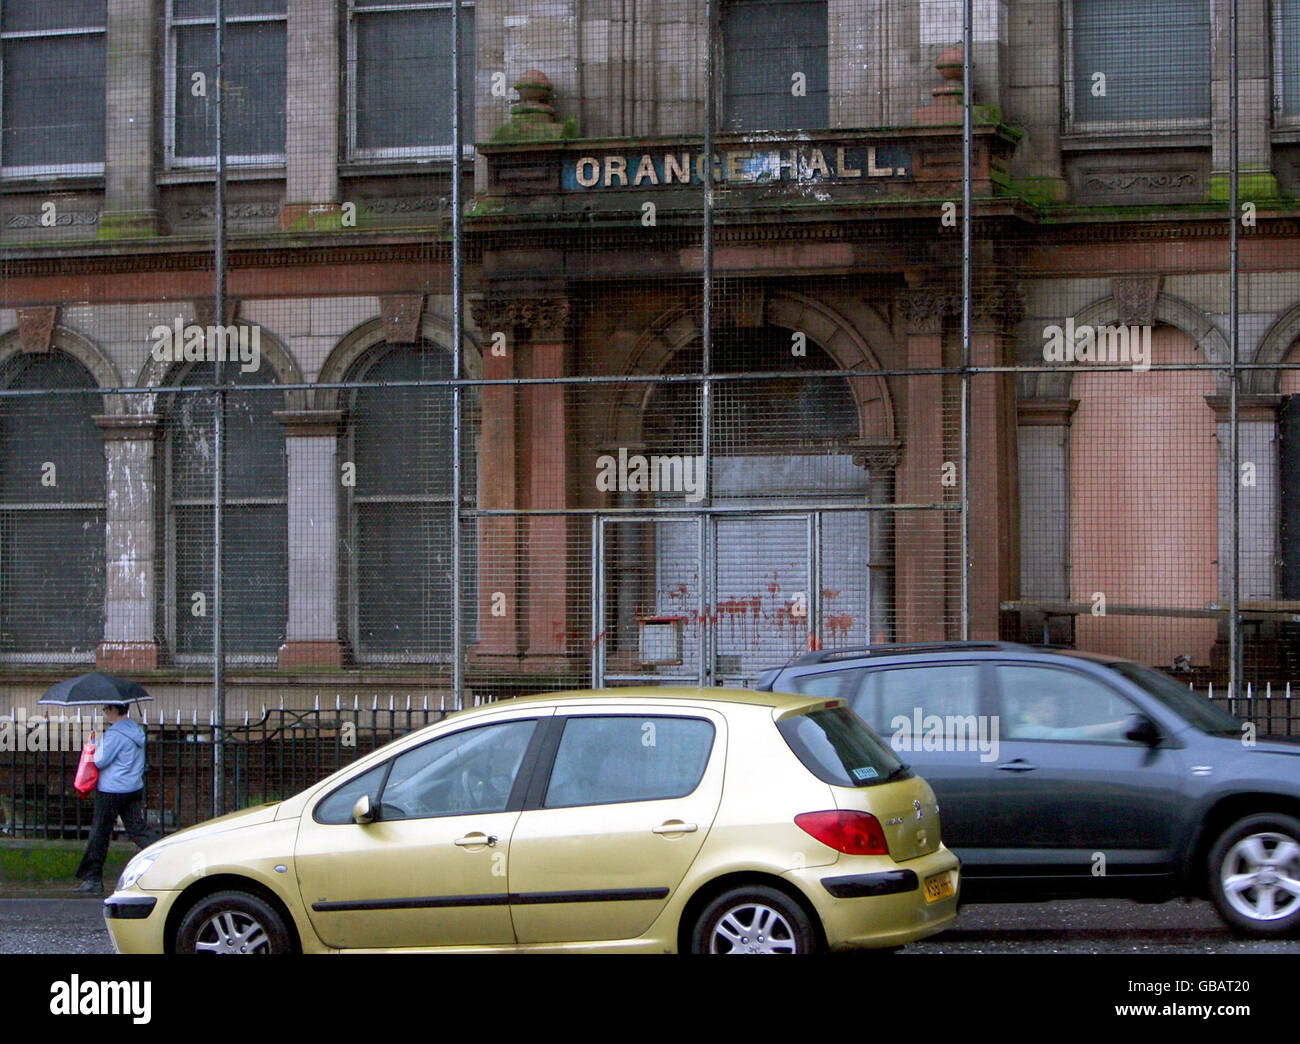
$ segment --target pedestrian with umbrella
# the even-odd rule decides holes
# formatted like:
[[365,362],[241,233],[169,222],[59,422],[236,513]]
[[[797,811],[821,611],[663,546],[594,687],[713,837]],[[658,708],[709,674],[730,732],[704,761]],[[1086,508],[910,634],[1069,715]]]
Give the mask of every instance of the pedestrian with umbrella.
[[114,823],[120,816],[130,838],[141,850],[157,839],[148,826],[144,812],[143,777],[145,769],[145,731],[129,714],[130,704],[153,699],[139,684],[96,671],[53,685],[40,700],[40,704],[64,706],[101,706],[105,722],[105,733],[94,749],[94,762],[99,772],[90,837],[86,851],[75,875],[80,882],[74,891],[79,894],[103,895],[102,872]]

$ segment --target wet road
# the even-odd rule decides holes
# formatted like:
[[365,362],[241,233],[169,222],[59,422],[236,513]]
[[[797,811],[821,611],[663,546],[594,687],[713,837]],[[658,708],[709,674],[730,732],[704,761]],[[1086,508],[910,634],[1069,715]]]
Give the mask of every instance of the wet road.
[[[1175,954],[1208,953],[1300,953],[1300,940],[1262,941],[1237,939],[1228,931],[1208,903],[1176,901],[1155,906],[1110,900],[1024,904],[975,905],[964,907],[954,928],[926,941],[908,946],[900,953],[1071,953],[1104,954],[1120,953]],[[0,953],[112,953],[98,900],[72,899],[0,899]]]

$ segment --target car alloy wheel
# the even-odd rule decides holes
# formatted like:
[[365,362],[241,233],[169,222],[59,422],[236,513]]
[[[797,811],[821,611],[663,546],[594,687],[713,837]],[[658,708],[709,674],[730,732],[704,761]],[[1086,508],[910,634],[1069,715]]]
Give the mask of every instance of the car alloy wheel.
[[782,954],[807,953],[816,948],[816,937],[808,917],[799,905],[779,890],[763,886],[752,886],[729,891],[710,904],[697,922],[692,941],[692,952],[718,954]]
[[176,950],[181,953],[210,954],[272,954],[289,952],[292,947],[288,933],[281,918],[271,906],[259,897],[244,892],[221,892],[205,898],[187,913],[178,932]]
[[1220,912],[1231,925],[1247,933],[1261,935],[1283,935],[1300,926],[1300,821],[1284,815],[1255,815],[1242,820],[1223,835],[1215,846],[1210,862],[1212,893]]

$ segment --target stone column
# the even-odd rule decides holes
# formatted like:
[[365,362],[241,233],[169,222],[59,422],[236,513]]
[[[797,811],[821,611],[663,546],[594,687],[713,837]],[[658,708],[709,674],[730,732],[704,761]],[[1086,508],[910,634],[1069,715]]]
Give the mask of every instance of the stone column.
[[[1264,0],[1238,0],[1239,194],[1241,203],[1276,198],[1278,193],[1277,179],[1272,170],[1271,139],[1273,86],[1271,76],[1272,28],[1268,3]],[[1211,77],[1212,171],[1209,198],[1222,201],[1229,198],[1231,108],[1230,103],[1230,20],[1232,0],[1212,0],[1212,56]]]
[[[1018,404],[1018,479],[1020,532],[1020,599],[1032,601],[1070,601],[1069,536],[1070,487],[1069,482],[1069,433],[1072,416],[1079,402],[1072,399],[1023,399]],[[1022,614],[1022,634],[1040,636],[1044,620],[1041,613]],[[1053,635],[1053,640],[1065,639],[1068,635]]]
[[[1017,434],[1014,375],[1004,374],[978,375],[970,379],[969,475],[971,552],[970,599],[970,637],[975,640],[997,640],[1000,636],[1001,601],[1015,599],[1019,591],[1019,516],[1017,504]],[[1012,331],[1022,311],[1018,295],[1007,285],[995,285],[973,294],[971,329],[971,366],[1006,366],[1015,358]]]
[[154,50],[156,25],[162,15],[162,0],[108,0],[106,31],[105,201],[97,232],[101,239],[158,235],[163,230],[154,179],[155,93],[160,61]]
[[[945,639],[945,516],[937,510],[907,510],[893,514],[895,575],[896,637],[898,641],[925,641]],[[896,478],[896,497],[900,503],[939,503],[944,497],[943,378],[937,374],[899,378],[905,390],[907,407],[905,437]],[[942,333],[945,318],[954,308],[951,293],[941,288],[921,287],[906,292],[901,301],[906,333],[906,368],[939,368],[942,364]]]
[[[1235,480],[1239,483],[1240,531],[1238,558],[1240,573],[1240,597],[1242,601],[1267,601],[1276,597],[1276,573],[1275,560],[1278,532],[1278,472],[1277,411],[1282,397],[1275,395],[1240,395],[1238,401],[1239,437],[1239,459],[1242,470]],[[1231,506],[1231,484],[1234,480],[1231,462],[1230,400],[1227,395],[1207,396],[1207,402],[1215,410],[1218,447],[1218,550],[1221,605],[1228,605],[1232,555]]]
[[120,675],[158,668],[160,658],[155,626],[155,489],[154,448],[162,423],[156,414],[112,415],[94,417],[103,434],[106,463],[106,497],[105,530],[106,549],[104,637],[96,652],[97,669]]
[[[872,511],[869,516],[869,558],[870,639],[873,644],[893,641],[899,624],[896,610],[894,536],[896,512]],[[854,464],[865,469],[869,475],[868,498],[872,504],[889,504],[896,501],[896,473],[899,467],[901,444],[895,440],[881,440],[877,442],[865,442],[854,449],[853,457]]]
[[[568,521],[565,516],[530,516],[526,523],[528,594],[527,655],[544,661],[567,657],[566,638],[572,629],[567,597],[568,589],[567,551]],[[529,385],[525,391],[525,438],[528,455],[526,483],[528,509],[561,509],[566,506],[567,472],[567,426],[563,385]],[[565,374],[569,302],[562,298],[536,300],[523,305],[521,315],[529,335],[527,374],[532,377],[559,377]]]
[[306,231],[339,228],[339,83],[340,77],[338,13],[340,5],[334,0],[288,0],[287,14],[286,153],[286,189],[280,221],[281,228]]
[[[501,657],[501,667],[516,666],[520,650],[518,623],[520,591],[516,545],[521,521],[504,515],[478,518],[477,583],[479,640],[470,652],[474,660],[488,666]],[[480,388],[481,418],[478,436],[478,507],[488,510],[509,510],[519,508],[517,484],[517,387],[485,387]],[[515,376],[517,310],[505,303],[483,301],[473,307],[483,346],[483,378],[503,381]]]
[[279,668],[288,669],[304,666],[342,666],[345,651],[338,635],[339,477],[337,466],[337,441],[343,415],[338,410],[278,411],[275,416],[286,428],[287,475],[288,581],[288,616],[285,641],[278,653]]

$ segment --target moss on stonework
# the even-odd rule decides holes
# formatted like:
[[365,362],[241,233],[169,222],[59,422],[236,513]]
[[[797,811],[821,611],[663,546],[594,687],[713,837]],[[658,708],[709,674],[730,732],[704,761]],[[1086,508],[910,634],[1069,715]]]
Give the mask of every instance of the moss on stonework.
[[[1243,172],[1238,174],[1238,197],[1241,202],[1256,202],[1281,198],[1276,177],[1272,172]],[[1213,202],[1227,202],[1230,198],[1230,174],[1214,173],[1209,176],[1206,201]]]
[[576,116],[572,115],[559,122],[525,118],[513,118],[495,131],[490,139],[493,144],[508,144],[577,139],[577,127]]

